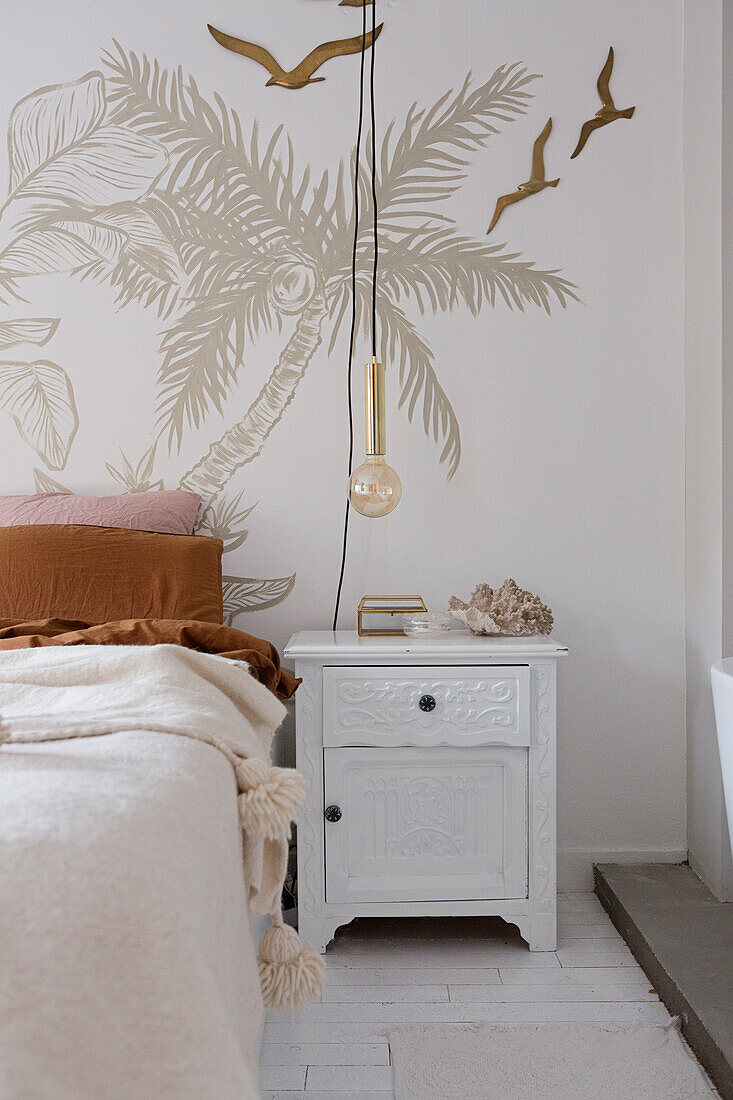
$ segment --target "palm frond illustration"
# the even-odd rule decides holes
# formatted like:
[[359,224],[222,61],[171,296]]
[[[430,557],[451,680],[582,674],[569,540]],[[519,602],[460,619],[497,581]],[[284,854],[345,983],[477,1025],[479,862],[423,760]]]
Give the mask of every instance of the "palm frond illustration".
[[222,579],[225,623],[230,626],[239,614],[254,610],[262,610],[272,607],[286,599],[294,587],[296,576],[294,574],[288,577],[265,580],[224,575]]
[[[283,416],[330,325],[330,348],[342,333],[350,302],[350,237],[352,210],[346,165],[312,183],[310,168],[297,171],[292,146],[280,127],[263,146],[256,123],[247,141],[239,117],[217,96],[207,102],[192,78],[119,48],[105,58],[114,124],[161,142],[169,154],[169,166],[156,187],[177,228],[176,246],[187,273],[187,302],[163,334],[158,421],[174,447],[179,446],[187,428],[198,428],[212,409],[223,413],[227,394],[244,361],[247,346],[265,326],[288,325],[291,333],[270,375],[246,413],[181,477],[181,485],[209,495],[222,491],[236,471],[256,457]],[[440,205],[461,187],[471,155],[526,109],[536,75],[515,63],[499,67],[484,85],[473,86],[470,75],[458,92],[448,92],[429,108],[411,107],[401,131],[393,122],[385,132],[378,165],[383,273],[379,305],[382,355],[398,360],[401,386],[400,402],[411,421],[420,408],[423,429],[442,445],[441,457],[451,478],[461,461],[460,429],[454,410],[437,377],[432,350],[400,302],[414,299],[420,311],[444,312],[465,304],[472,313],[501,301],[510,308],[563,306],[577,297],[574,287],[556,271],[544,271],[497,247],[463,237]],[[366,232],[370,214],[366,177],[362,176],[361,262],[367,270],[371,245]],[[364,287],[359,286],[357,307],[364,318]]]

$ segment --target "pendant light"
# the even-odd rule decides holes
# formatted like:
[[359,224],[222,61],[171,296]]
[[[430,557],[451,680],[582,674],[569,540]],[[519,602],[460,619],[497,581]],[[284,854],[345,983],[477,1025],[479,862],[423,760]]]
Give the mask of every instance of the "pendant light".
[[366,460],[351,475],[349,486],[349,497],[351,505],[363,515],[373,518],[384,516],[394,510],[401,498],[402,488],[399,476],[385,461],[386,448],[385,397],[385,367],[374,354],[371,362],[366,365],[365,391],[366,399]]
[[[378,216],[376,186],[376,135],[374,81],[376,6],[376,1],[372,5],[371,66],[370,75],[371,167],[371,185],[373,220],[373,257],[371,315],[372,359],[365,369],[366,425],[366,461],[351,473],[349,484],[349,501],[356,511],[370,518],[385,516],[395,509],[401,498],[402,488],[399,476],[386,462],[385,370],[376,353],[376,330],[377,320],[376,297],[378,262]],[[364,51],[365,36],[362,40],[362,55]],[[363,82],[361,92],[363,98]]]
[[345,512],[340,572],[333,619],[333,631],[337,627],[347,554],[350,508],[369,518],[385,516],[395,509],[401,498],[402,488],[398,474],[386,463],[385,371],[377,356],[377,314],[376,299],[378,264],[378,212],[376,186],[376,148],[374,80],[376,44],[376,0],[371,0],[372,26],[370,61],[371,177],[373,248],[374,253],[371,286],[371,331],[372,359],[365,367],[366,427],[366,459],[357,469],[353,469],[354,434],[352,402],[352,369],[357,331],[357,266],[360,220],[360,199],[359,173],[364,106],[367,17],[367,3],[362,3],[362,41],[359,95],[359,112],[354,164],[354,229],[351,274],[351,327],[347,381],[349,429],[349,486]]

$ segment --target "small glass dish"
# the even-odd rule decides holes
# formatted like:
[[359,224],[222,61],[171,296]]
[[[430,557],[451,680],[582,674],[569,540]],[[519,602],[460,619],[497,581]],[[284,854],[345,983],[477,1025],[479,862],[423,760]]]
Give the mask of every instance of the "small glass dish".
[[427,612],[416,612],[402,615],[402,622],[405,635],[415,638],[424,637],[438,637],[447,635],[451,628],[451,617],[446,613],[435,613]]

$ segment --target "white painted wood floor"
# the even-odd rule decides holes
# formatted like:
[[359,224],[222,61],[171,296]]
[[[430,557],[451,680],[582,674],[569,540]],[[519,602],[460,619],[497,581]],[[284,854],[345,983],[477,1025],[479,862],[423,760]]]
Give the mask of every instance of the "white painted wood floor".
[[387,1032],[397,1023],[464,1022],[533,1023],[549,1021],[669,1022],[670,1016],[593,894],[572,894],[559,896],[559,935],[557,952],[531,954],[515,928],[495,918],[362,919],[340,930],[326,953],[327,977],[321,1002],[294,1013],[269,1013],[265,1026],[261,1058],[261,1084],[265,1100],[291,1100],[300,1095],[310,1100],[388,1100],[392,1095],[392,1073]]

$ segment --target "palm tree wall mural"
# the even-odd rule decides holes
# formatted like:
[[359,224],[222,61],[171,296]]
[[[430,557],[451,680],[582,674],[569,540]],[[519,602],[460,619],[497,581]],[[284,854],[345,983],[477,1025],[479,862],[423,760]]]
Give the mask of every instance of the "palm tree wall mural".
[[[163,487],[155,464],[162,447],[177,455],[188,434],[227,414],[229,398],[259,336],[276,330],[284,341],[269,376],[248,409],[179,476],[179,485],[200,492],[206,501],[199,528],[222,538],[227,553],[243,544],[248,516],[242,470],[258,457],[285,415],[311,362],[333,352],[350,312],[352,223],[351,164],[345,157],[335,173],[297,165],[292,143],[283,126],[262,138],[256,120],[243,120],[216,95],[205,99],[192,77],[116,45],[102,57],[102,68],[67,84],[42,88],[17,103],[8,125],[9,191],[0,213],[0,301],[10,314],[31,277],[63,271],[114,288],[119,309],[134,303],[158,315],[161,335],[153,441],[140,459],[110,456],[107,474],[129,492]],[[461,462],[460,426],[419,321],[422,316],[466,309],[475,316],[487,308],[567,307],[577,289],[556,270],[543,270],[502,246],[467,237],[447,212],[446,202],[463,185],[471,157],[528,109],[537,76],[520,64],[504,64],[481,84],[470,77],[429,106],[412,105],[403,121],[388,124],[378,155],[381,277],[378,306],[381,357],[399,368],[399,406],[438,446],[438,459],[450,480]],[[0,403],[47,468],[35,470],[37,491],[64,491],[55,474],[64,469],[79,424],[71,376],[55,362],[17,357],[16,346],[48,343],[62,319],[9,317],[0,322]],[[275,579],[225,577],[229,621],[242,612],[281,602],[293,589],[295,575]],[[370,269],[370,194],[364,168],[360,177],[359,271]],[[369,290],[366,277],[356,283],[357,322],[364,331],[368,322]]]

